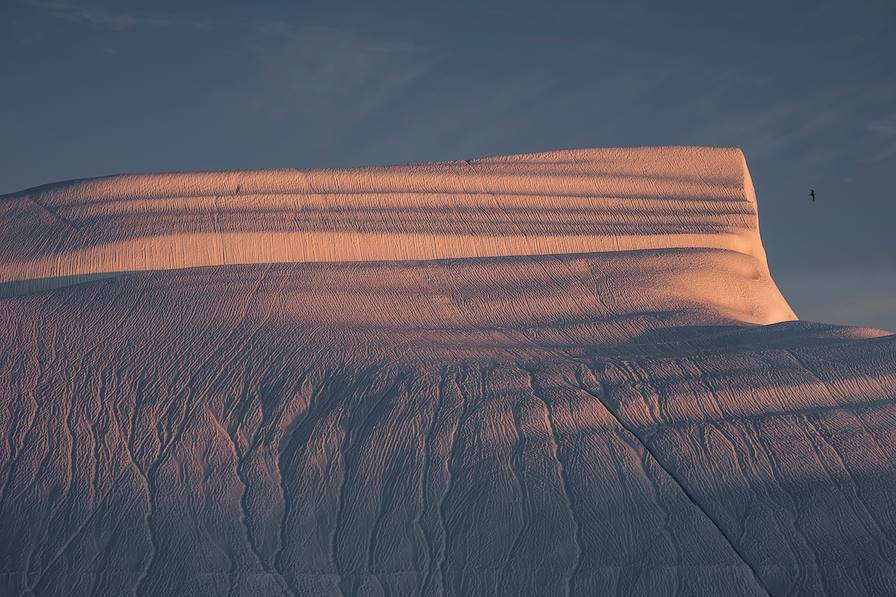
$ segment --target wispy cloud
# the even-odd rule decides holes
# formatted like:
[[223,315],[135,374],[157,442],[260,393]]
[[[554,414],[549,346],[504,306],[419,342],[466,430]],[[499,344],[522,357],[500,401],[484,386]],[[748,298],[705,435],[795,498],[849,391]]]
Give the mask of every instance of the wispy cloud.
[[756,105],[732,111],[720,109],[716,119],[694,135],[700,142],[711,144],[731,144],[741,146],[749,152],[749,158],[756,159],[768,157],[801,142],[837,123],[839,119],[839,111],[831,106],[837,105],[832,96],[812,98],[799,98],[770,105]]
[[896,111],[883,115],[879,118],[871,122],[866,125],[867,130],[880,135],[889,137],[896,136]]
[[[730,110],[720,105],[717,110],[703,115],[708,124],[695,132],[693,141],[710,144],[727,143],[742,146],[752,161],[786,155],[792,165],[799,161],[815,164],[831,163],[847,156],[851,159],[861,156],[867,157],[874,154],[879,143],[896,135],[896,114],[882,112],[896,97],[896,86],[889,81],[863,88],[845,84],[818,89],[805,96],[780,99],[772,103],[759,103],[737,106]],[[863,125],[856,122],[856,114],[871,114],[872,119],[863,129],[883,138],[871,143],[861,134]],[[840,143],[830,143],[826,139],[839,136]]]
[[164,16],[114,12],[108,11],[99,7],[83,6],[64,0],[26,0],[27,5],[43,11],[56,18],[106,29],[121,30],[137,26],[164,26],[170,24],[170,20]]
[[249,37],[249,48],[258,66],[257,83],[250,101],[252,108],[274,119],[298,116],[304,119],[324,119],[330,131],[361,121],[375,111],[386,106],[413,81],[427,71],[430,65],[423,48],[401,41],[376,39],[350,29],[319,26],[302,26],[280,21],[255,21]]

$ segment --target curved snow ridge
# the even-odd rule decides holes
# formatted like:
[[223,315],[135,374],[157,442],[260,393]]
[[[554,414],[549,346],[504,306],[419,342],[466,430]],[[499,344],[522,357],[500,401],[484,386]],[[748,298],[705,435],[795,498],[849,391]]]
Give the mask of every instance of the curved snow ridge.
[[237,264],[362,261],[403,261],[699,248],[731,251],[755,258],[764,279],[771,283],[759,234],[755,194],[742,152],[735,148],[662,147],[562,151],[452,162],[330,170],[276,170],[112,176],[43,186],[0,198],[0,283],[17,284],[107,273]]

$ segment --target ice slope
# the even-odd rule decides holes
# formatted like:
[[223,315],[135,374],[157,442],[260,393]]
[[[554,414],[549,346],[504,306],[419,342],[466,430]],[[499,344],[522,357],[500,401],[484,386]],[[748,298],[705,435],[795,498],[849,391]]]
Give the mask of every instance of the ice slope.
[[0,594],[70,595],[553,594],[814,595],[888,594],[896,590],[896,335],[796,321],[769,275],[757,226],[755,197],[740,151],[701,148],[576,151],[382,169],[122,177],[53,185],[1,198],[0,273]]

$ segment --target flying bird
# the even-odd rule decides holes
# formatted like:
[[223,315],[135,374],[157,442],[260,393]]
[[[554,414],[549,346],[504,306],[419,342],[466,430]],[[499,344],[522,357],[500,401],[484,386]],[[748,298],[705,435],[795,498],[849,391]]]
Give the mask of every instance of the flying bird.
[[814,203],[815,199],[815,193],[814,189],[811,189],[809,194],[811,197],[811,199]]

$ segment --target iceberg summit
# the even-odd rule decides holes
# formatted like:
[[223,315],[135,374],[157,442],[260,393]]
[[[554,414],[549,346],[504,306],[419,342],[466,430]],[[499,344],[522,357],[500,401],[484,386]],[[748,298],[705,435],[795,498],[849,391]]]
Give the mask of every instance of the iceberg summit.
[[53,183],[0,198],[0,594],[100,595],[605,595],[819,595],[886,594],[896,589],[896,336],[884,331],[799,321],[770,275],[759,231],[756,196],[743,154],[734,148],[659,147],[575,150],[406,166],[126,175]]

